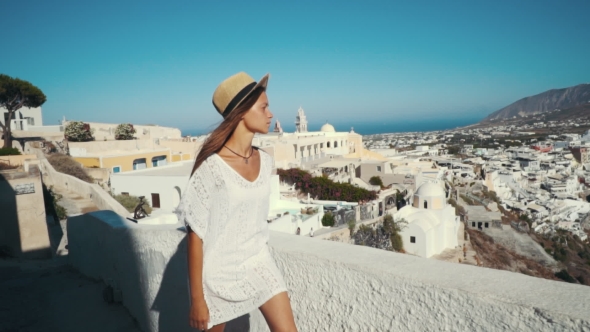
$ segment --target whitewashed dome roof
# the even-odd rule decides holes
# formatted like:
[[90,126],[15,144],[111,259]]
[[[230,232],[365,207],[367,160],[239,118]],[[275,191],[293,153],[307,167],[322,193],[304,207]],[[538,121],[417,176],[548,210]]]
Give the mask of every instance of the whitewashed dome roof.
[[427,197],[445,197],[445,193],[443,189],[438,185],[434,183],[430,182],[429,182],[422,184],[418,189],[415,194],[416,196]]
[[334,126],[328,123],[327,123],[323,125],[320,130],[322,132],[336,132]]

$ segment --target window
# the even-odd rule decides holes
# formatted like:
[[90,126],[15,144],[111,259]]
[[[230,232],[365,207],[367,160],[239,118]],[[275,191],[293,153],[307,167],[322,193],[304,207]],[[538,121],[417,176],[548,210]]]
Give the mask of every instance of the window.
[[28,117],[26,117],[27,123],[29,125],[33,126],[35,125],[34,118]]
[[338,146],[338,142],[336,141],[334,141],[334,148],[337,148]]
[[330,148],[330,142],[327,142],[327,148]]
[[489,223],[487,222],[485,222],[485,228],[489,228]]
[[472,222],[472,227],[475,227],[475,222]]
[[129,193],[127,192],[122,192],[121,195],[125,196],[129,196]]
[[161,156],[157,156],[152,158],[152,167],[156,167],[166,165],[167,163],[167,157],[163,155]]
[[112,168],[113,172],[113,173],[117,173],[121,172],[121,168],[120,166],[116,166]]
[[141,158],[139,159],[135,159],[133,162],[133,170],[137,170],[144,169],[147,167],[146,164],[146,158]]
[[427,201],[424,201],[424,209],[427,209],[428,208],[428,204]]
[[410,243],[416,243],[416,239],[415,236],[410,236]]
[[381,172],[382,170],[381,166],[376,166],[377,172]]

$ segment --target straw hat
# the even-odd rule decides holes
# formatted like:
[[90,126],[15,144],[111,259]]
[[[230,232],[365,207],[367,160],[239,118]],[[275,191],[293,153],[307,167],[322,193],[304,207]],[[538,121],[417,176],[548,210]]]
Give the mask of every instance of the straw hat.
[[216,109],[224,118],[239,105],[257,88],[261,86],[266,88],[268,82],[269,74],[267,74],[257,83],[254,79],[244,72],[240,72],[224,80],[216,89],[213,95],[212,102]]

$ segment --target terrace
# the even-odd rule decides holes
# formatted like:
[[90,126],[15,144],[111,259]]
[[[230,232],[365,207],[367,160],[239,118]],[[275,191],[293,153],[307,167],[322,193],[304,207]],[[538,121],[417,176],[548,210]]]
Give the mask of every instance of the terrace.
[[[590,287],[547,280],[510,272],[426,259],[369,248],[311,238],[271,232],[270,245],[273,255],[289,289],[296,321],[300,331],[320,330],[325,331],[411,331],[442,330],[468,331],[477,330],[566,331],[590,329]],[[69,257],[71,264],[82,273],[92,278],[103,280],[113,287],[115,293],[136,320],[143,331],[187,331],[188,293],[186,277],[186,246],[184,229],[178,225],[137,225],[109,211],[97,211],[68,219]],[[266,325],[259,311],[255,312],[230,323],[238,330],[267,331]]]

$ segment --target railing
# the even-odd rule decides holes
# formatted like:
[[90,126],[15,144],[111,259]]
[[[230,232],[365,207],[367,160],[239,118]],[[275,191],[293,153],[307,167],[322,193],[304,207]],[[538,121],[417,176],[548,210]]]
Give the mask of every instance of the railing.
[[[296,322],[300,331],[515,331],[584,331],[590,329],[590,287],[531,277],[521,274],[455,263],[444,262],[370,248],[300,236],[271,232],[269,245],[273,256],[284,277],[291,300]],[[189,299],[187,282],[185,233],[179,225],[145,226],[134,224],[109,211],[98,211],[68,219],[69,260],[73,266],[85,275],[108,282],[113,288],[143,331],[188,331],[187,316]],[[268,331],[264,319],[257,309],[249,317],[249,331]],[[242,325],[234,328],[240,331],[248,330]]]

